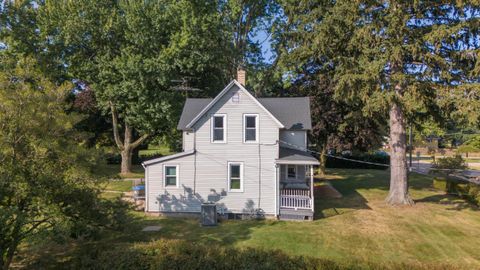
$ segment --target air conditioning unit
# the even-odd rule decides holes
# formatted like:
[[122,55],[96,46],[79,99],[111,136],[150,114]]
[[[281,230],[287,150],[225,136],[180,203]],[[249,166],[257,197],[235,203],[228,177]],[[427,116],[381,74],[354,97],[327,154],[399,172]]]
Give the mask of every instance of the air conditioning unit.
[[216,204],[214,203],[203,203],[201,206],[201,222],[202,226],[216,226],[217,224],[217,215]]

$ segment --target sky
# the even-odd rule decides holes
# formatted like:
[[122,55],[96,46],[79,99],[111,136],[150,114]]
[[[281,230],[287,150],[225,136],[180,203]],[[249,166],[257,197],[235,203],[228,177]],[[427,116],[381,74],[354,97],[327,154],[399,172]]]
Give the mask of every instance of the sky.
[[266,31],[259,31],[255,37],[252,39],[255,41],[261,42],[262,55],[267,63],[272,63],[274,59],[272,59],[273,54],[272,52],[271,43],[271,39],[269,33]]

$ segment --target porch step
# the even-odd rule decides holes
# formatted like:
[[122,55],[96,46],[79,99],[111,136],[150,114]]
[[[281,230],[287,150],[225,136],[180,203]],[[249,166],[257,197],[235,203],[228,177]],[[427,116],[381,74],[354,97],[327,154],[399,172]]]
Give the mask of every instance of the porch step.
[[304,220],[312,221],[313,219],[314,212],[312,210],[306,209],[296,209],[298,210],[287,208],[280,208],[280,212],[279,219],[283,220],[306,221]]

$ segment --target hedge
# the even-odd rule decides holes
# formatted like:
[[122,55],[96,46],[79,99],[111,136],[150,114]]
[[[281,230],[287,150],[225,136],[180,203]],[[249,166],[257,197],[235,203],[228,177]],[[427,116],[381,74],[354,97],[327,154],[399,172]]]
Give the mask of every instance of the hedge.
[[120,270],[139,269],[207,269],[211,270],[222,269],[230,269],[234,270],[249,269],[284,270],[307,269],[330,270],[353,269],[455,269],[455,266],[439,263],[433,264],[411,263],[388,263],[383,264],[360,261],[355,261],[349,258],[339,261],[311,257],[286,255],[283,251],[268,250],[253,248],[241,248],[225,247],[215,244],[201,244],[178,240],[159,240],[145,244],[139,244],[132,246],[127,246],[120,244],[116,246],[105,244],[98,244],[84,247],[79,250],[71,260],[64,262],[65,269],[116,269]]
[[463,180],[459,180],[451,177],[447,178],[443,177],[435,177],[433,181],[433,187],[440,190],[445,191],[446,193],[455,195],[460,197],[480,207],[480,186],[476,184],[468,182]]

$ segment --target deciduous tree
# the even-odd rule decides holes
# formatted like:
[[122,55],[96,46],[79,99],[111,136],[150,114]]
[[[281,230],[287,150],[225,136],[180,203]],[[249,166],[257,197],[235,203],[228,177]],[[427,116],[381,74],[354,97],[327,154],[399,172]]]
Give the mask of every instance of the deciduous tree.
[[56,85],[41,75],[35,62],[29,58],[12,58],[3,53],[0,56],[0,212],[0,269],[8,269],[20,243],[36,234],[55,231],[57,235],[63,232],[67,235],[89,236],[94,229],[111,225],[109,215],[116,212],[112,208],[106,207],[110,203],[99,198],[101,180],[90,175],[99,158],[91,151],[80,146],[77,132],[72,128],[79,117],[65,112],[66,107],[65,98],[71,86],[66,84]]

